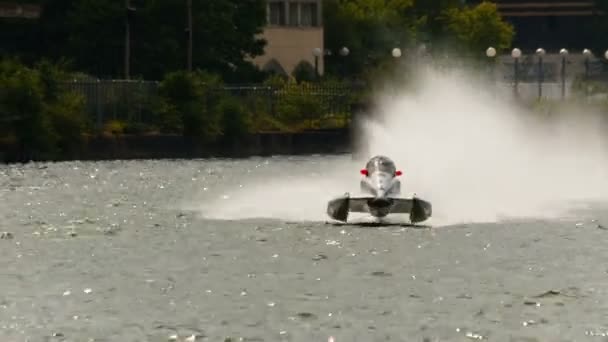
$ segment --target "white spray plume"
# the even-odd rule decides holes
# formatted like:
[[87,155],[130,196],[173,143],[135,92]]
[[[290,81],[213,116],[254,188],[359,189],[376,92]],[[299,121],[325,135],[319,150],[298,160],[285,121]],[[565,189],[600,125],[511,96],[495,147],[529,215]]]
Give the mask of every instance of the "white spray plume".
[[434,221],[443,224],[489,221],[493,222],[502,218],[536,217],[541,218],[564,216],[569,209],[574,209],[575,201],[600,200],[607,198],[608,186],[605,127],[599,114],[566,107],[558,113],[542,114],[532,112],[514,104],[509,96],[499,92],[491,85],[457,72],[423,69],[415,92],[399,93],[392,98],[385,98],[374,120],[362,122],[367,155],[383,154],[389,156],[404,170],[403,188],[433,202]]
[[225,219],[260,217],[294,220],[326,220],[325,208],[327,200],[348,191],[355,193],[358,186],[358,171],[368,157],[379,154],[392,158],[403,172],[402,187],[405,197],[414,193],[433,204],[433,217],[428,223],[442,225],[472,222],[494,222],[503,218],[535,217],[539,218],[560,217],[573,207],[573,201],[604,200],[608,194],[608,161],[602,119],[597,113],[569,107],[549,116],[536,114],[524,109],[476,78],[469,77],[460,70],[455,72],[424,69],[417,78],[415,89],[384,94],[377,112],[372,113],[373,120],[360,122],[362,135],[357,139],[365,148],[359,160],[326,161],[321,168],[287,165],[276,171],[291,169],[288,175],[268,173],[263,179],[256,178],[231,194],[229,199],[206,200],[202,205],[205,217]]

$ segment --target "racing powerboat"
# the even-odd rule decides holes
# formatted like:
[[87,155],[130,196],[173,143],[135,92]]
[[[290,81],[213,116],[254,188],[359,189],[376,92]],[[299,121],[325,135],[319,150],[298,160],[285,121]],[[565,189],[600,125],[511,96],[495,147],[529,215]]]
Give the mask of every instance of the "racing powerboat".
[[401,182],[397,177],[401,176],[402,172],[396,169],[395,163],[386,156],[379,155],[371,158],[360,172],[363,176],[360,183],[360,190],[366,195],[359,197],[351,197],[348,192],[341,196],[330,200],[327,207],[327,214],[334,220],[346,222],[350,212],[367,213],[377,218],[383,218],[391,214],[409,214],[411,223],[418,223],[427,220],[432,214],[432,207],[430,203],[415,196],[411,198],[401,198]]

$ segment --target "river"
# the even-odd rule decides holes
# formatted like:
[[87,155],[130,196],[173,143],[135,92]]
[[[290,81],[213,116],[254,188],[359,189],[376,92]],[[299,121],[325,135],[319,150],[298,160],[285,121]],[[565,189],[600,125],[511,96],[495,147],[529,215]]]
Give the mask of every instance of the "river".
[[[567,216],[449,224],[430,221],[428,225],[416,227],[395,223],[381,227],[362,224],[339,225],[326,222],[324,203],[328,196],[339,195],[343,186],[356,184],[359,166],[347,156],[309,156],[231,160],[184,160],[35,163],[0,166],[0,282],[0,341],[329,341],[460,341],[471,339],[502,341],[608,341],[608,283],[607,213],[596,203]],[[334,175],[351,172],[341,181]]]

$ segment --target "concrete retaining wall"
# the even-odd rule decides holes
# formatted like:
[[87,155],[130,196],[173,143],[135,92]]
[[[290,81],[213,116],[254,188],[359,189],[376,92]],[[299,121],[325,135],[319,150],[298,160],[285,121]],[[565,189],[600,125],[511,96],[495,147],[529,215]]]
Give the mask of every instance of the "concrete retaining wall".
[[[122,159],[195,158],[221,157],[234,158],[261,155],[335,154],[351,152],[350,132],[347,128],[342,130],[302,132],[298,133],[271,133],[255,134],[238,143],[230,144],[200,144],[193,140],[177,135],[159,135],[139,136],[133,135],[111,136],[98,136],[89,138],[86,143],[73,151],[53,160],[99,160]],[[44,161],[45,159],[19,150],[18,146],[5,146],[0,148],[0,159],[5,163],[34,161]]]

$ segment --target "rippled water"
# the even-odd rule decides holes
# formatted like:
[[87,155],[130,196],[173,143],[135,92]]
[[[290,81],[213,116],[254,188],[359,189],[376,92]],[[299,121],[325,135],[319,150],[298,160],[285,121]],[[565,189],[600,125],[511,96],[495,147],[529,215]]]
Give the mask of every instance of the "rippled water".
[[[325,201],[316,194],[332,195],[352,179],[339,183],[324,173],[350,169],[349,157],[256,158],[241,160],[75,162],[0,166],[0,232],[5,232],[0,240],[0,341],[167,341],[171,339],[197,341],[317,341],[419,341],[482,339],[498,341],[603,341],[608,330],[608,282],[607,213],[597,206],[562,220],[531,220],[427,227],[346,225],[327,224],[321,210]],[[259,194],[231,202],[237,189]],[[310,174],[310,182],[288,178],[293,175]],[[267,177],[283,179],[284,187],[268,181]],[[288,201],[290,192],[299,194],[298,200]],[[264,183],[275,187],[264,194]],[[245,218],[267,214],[272,218]],[[277,192],[291,183],[295,188]],[[215,219],[204,218],[216,212]]]

